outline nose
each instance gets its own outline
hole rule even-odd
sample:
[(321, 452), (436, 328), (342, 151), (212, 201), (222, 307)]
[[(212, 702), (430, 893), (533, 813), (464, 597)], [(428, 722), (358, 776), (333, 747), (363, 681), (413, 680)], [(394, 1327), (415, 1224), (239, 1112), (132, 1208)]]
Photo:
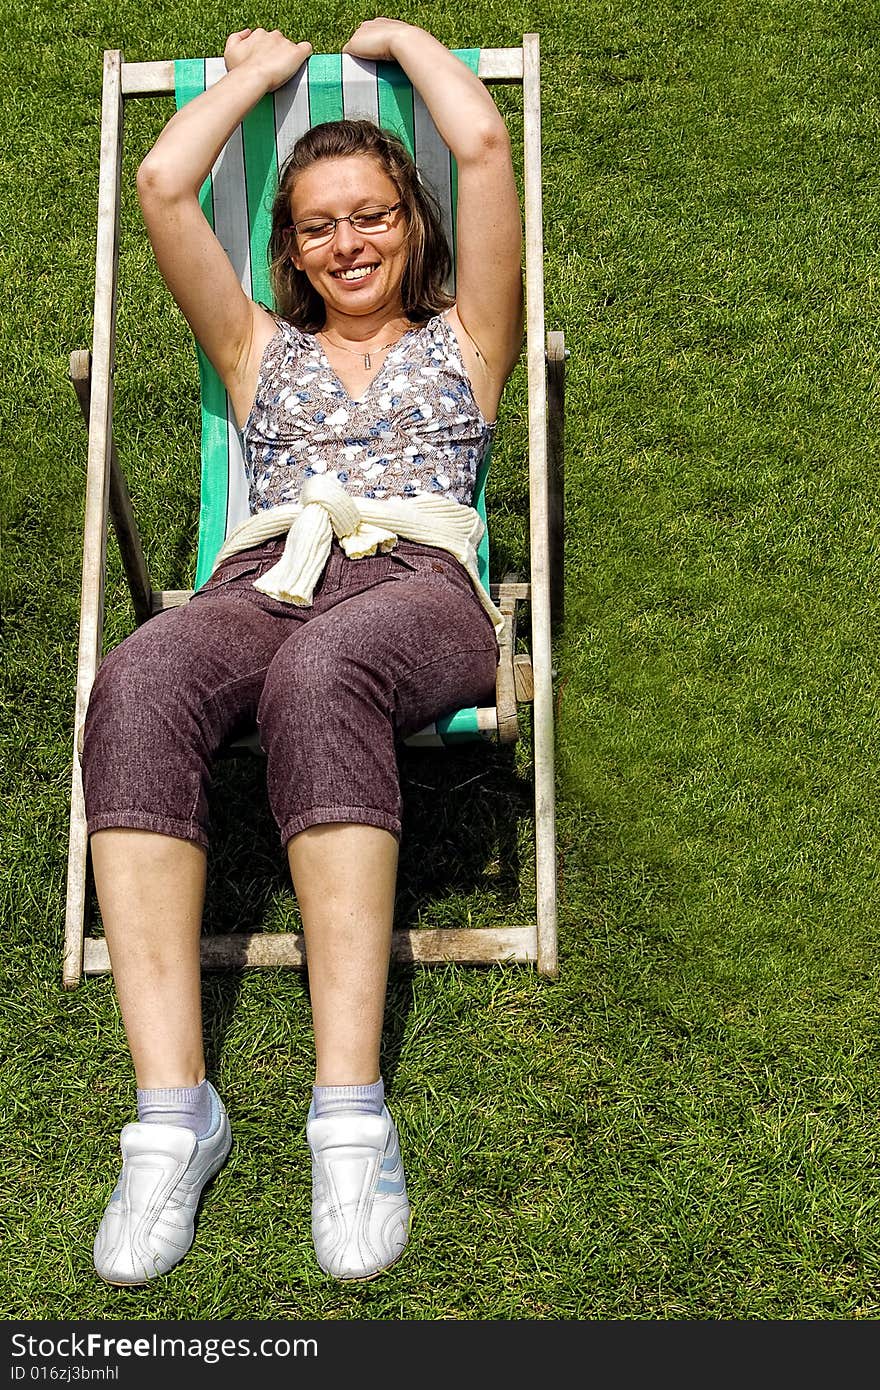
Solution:
[(337, 249), (344, 254), (352, 254), (364, 245), (364, 237), (352, 225), (348, 219), (341, 219), (336, 222), (335, 238)]

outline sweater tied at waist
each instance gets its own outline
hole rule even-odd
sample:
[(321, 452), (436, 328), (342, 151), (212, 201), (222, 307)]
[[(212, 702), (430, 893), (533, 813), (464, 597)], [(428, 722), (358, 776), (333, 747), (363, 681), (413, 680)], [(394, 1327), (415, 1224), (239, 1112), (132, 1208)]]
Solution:
[(284, 504), (252, 515), (232, 531), (217, 554), (214, 568), (236, 552), (287, 532), (282, 557), (253, 586), (273, 598), (300, 606), (311, 605), (315, 588), (329, 557), (334, 534), (348, 557), (356, 559), (393, 549), (399, 538), (439, 547), (454, 556), (464, 567), (499, 636), (505, 620), (479, 579), (477, 548), (485, 527), (478, 512), (447, 497), (418, 496), (413, 498), (359, 499), (350, 495), (333, 476), (315, 475), (305, 480), (298, 503)]

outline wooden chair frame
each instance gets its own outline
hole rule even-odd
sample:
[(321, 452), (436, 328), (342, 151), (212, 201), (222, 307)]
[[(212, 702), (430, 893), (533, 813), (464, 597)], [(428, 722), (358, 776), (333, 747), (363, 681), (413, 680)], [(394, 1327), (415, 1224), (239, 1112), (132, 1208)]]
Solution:
[[(479, 74), (483, 81), (523, 84), (530, 577), (527, 584), (511, 577), (491, 586), (492, 596), (507, 618), (507, 633), (499, 664), (495, 708), (480, 711), (480, 725), (506, 743), (518, 737), (518, 704), (531, 704), (534, 775), (536, 922), (526, 925), (492, 928), (401, 929), (393, 931), (392, 959), (424, 963), (459, 960), (467, 963), (534, 962), (540, 974), (554, 977), (558, 968), (553, 695), (551, 637), (563, 614), (563, 490), (565, 346), (562, 332), (545, 333), (544, 314), (539, 35), (525, 34), (522, 47), (481, 50)], [(153, 589), (127, 486), (114, 445), (112, 420), (124, 106), (128, 100), (174, 94), (174, 61), (127, 63), (116, 49), (104, 53), (96, 266), (92, 348), (71, 353), (70, 376), (89, 429), (62, 985), (73, 989), (85, 975), (108, 973), (111, 967), (104, 937), (87, 934), (87, 893), (90, 868), (81, 765), (83, 727), (90, 694), (102, 653), (108, 514), (112, 519), (138, 624), (190, 597), (190, 591)], [(305, 966), (305, 948), (301, 932), (202, 934), (201, 955), (203, 968)], [(514, 651), (518, 603), (528, 602), (531, 616), (530, 656)]]

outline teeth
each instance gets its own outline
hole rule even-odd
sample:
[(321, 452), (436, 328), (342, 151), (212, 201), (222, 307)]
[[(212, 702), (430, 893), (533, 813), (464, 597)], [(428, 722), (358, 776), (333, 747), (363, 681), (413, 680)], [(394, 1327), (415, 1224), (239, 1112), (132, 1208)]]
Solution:
[(335, 273), (338, 277), (347, 280), (352, 280), (361, 279), (370, 273), (375, 268), (372, 266), (363, 266)]

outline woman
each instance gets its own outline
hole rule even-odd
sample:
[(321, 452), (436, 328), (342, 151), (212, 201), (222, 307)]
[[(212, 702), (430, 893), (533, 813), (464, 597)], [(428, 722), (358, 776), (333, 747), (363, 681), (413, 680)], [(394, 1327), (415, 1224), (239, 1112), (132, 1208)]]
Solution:
[(95, 1269), (109, 1283), (139, 1284), (172, 1268), (190, 1249), (197, 1202), (231, 1146), (228, 1116), (204, 1069), (198, 945), (205, 888), (208, 788), (212, 760), (225, 739), (256, 719), (267, 758), (268, 795), (287, 853), (305, 933), (316, 1058), (315, 1082), (306, 1126), (313, 1173), (312, 1231), (319, 1265), (337, 1279), (369, 1279), (398, 1259), (408, 1239), (409, 1209), (395, 1126), (385, 1103), (379, 1064), (400, 829), (395, 741), (451, 709), (493, 698), (498, 617), (471, 567), (473, 481), (522, 338), (520, 213), (506, 128), (483, 84), (430, 34), (409, 24), (381, 18), (361, 24), (343, 51), (361, 58), (397, 60), (420, 93), (458, 164), (456, 301), (442, 294), (449, 258), (437, 217), (401, 145), (367, 122), (330, 122), (302, 138), (281, 176), (270, 247), (278, 315), (247, 298), (199, 206), (198, 190), (224, 144), (252, 105), (296, 74), (312, 47), (260, 29), (231, 34), (225, 49), (226, 77), (173, 116), (139, 169), (137, 190), (162, 277), (227, 389), (243, 432), (253, 514), (189, 605), (155, 617), (109, 654), (98, 673), (86, 722), (83, 771), (95, 883), (137, 1084), (137, 1120), (122, 1131), (123, 1169), (95, 1240)]

